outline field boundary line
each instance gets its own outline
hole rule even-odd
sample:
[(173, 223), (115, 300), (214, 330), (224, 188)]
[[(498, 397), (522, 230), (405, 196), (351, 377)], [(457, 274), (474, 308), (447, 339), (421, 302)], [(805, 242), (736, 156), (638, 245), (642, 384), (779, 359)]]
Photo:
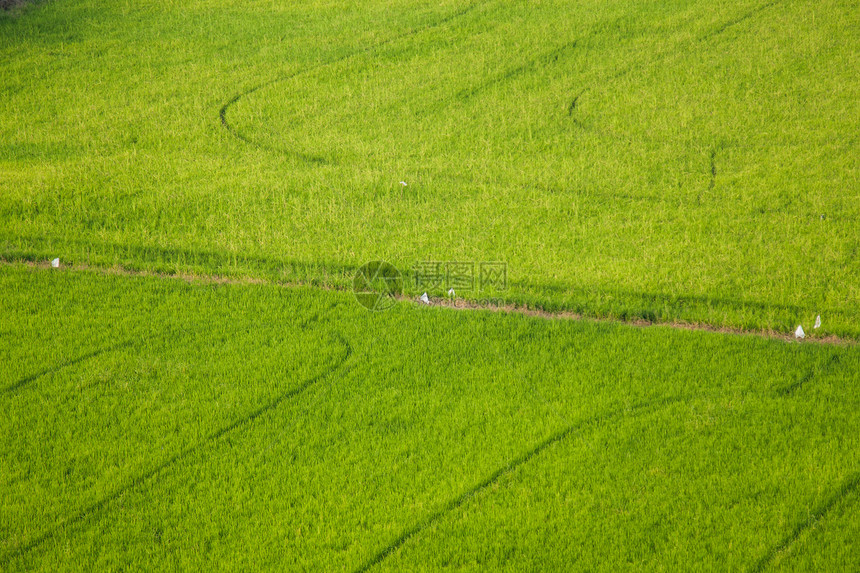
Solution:
[[(844, 347), (854, 347), (860, 345), (860, 340), (832, 335), (816, 338), (808, 337), (801, 341), (795, 338), (793, 333), (770, 330), (743, 329), (697, 322), (687, 322), (676, 320), (663, 322), (638, 318), (629, 319), (589, 316), (568, 310), (550, 311), (519, 304), (502, 304), (486, 305), (466, 299), (449, 300), (441, 299), (422, 306), (463, 311), (505, 312), (538, 318), (624, 325), (638, 328), (661, 327), (679, 330), (708, 332), (734, 336), (752, 336), (772, 340), (804, 344), (817, 344)], [(312, 289), (335, 292), (350, 292), (351, 288), (345, 285), (323, 284), (311, 281), (303, 282), (280, 281), (257, 277), (232, 277), (214, 274), (176, 273), (167, 273), (143, 270), (134, 270), (119, 266), (104, 267), (77, 263), (54, 270), (49, 263), (22, 259), (10, 260), (0, 257), (0, 266), (13, 267), (19, 266), (50, 272), (81, 272), (112, 276), (180, 280), (190, 284), (213, 284), (237, 286), (269, 286), (287, 289)], [(409, 296), (400, 295), (395, 298), (400, 302), (417, 305), (416, 300)]]
[[(860, 341), (849, 338), (832, 335), (819, 338), (806, 338), (802, 341), (797, 339), (792, 333), (770, 330), (755, 330), (729, 327), (697, 322), (687, 322), (676, 320), (663, 322), (638, 318), (628, 319), (590, 316), (571, 311), (549, 311), (511, 304), (505, 305), (483, 305), (463, 298), (453, 302), (448, 300), (433, 301), (425, 306), (448, 308), (456, 310), (471, 311), (484, 310), (492, 312), (505, 312), (546, 319), (562, 319), (585, 322), (617, 324), (640, 328), (663, 327), (678, 330), (708, 332), (733, 336), (752, 336), (766, 339), (803, 344), (817, 344), (849, 347), (859, 345)], [(403, 301), (415, 302), (410, 297), (401, 297)]]
[(58, 530), (77, 525), (105, 509), (108, 504), (147, 481), (156, 478), (175, 463), (199, 451), (233, 431), (249, 424), (261, 416), (276, 408), (285, 401), (302, 393), (314, 384), (338, 371), (347, 363), (353, 352), (352, 346), (340, 332), (332, 331), (331, 335), (343, 348), (342, 355), (320, 373), (310, 377), (291, 389), (284, 392), (272, 400), (253, 411), (210, 433), (195, 444), (182, 450), (141, 474), (133, 477), (124, 484), (119, 486), (110, 493), (76, 513), (71, 517), (40, 534), (18, 547), (0, 556), (0, 565), (6, 565), (16, 556), (22, 556), (30, 552), (55, 536)]

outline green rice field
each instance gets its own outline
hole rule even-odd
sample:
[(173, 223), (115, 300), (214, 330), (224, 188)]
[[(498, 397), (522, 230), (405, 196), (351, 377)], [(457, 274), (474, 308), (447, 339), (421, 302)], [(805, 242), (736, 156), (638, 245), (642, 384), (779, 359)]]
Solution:
[(785, 0), (670, 1), (252, 0), (246, 2), (38, 0), (0, 3), (0, 412), (0, 571), (264, 570), (283, 571), (860, 571), (860, 138), (860, 12), (854, 2)]

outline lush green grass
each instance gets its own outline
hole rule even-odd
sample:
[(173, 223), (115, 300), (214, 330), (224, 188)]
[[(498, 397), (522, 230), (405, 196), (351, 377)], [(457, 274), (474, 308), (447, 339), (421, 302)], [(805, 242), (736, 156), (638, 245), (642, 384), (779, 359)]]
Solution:
[[(0, 424), (0, 570), (571, 570), (857, 570), (860, 496), (860, 350), (854, 345), (797, 344), (753, 337), (398, 304), (384, 313), (367, 312), (343, 289), (361, 264), (384, 258), (405, 272), (405, 294), (421, 293), (408, 270), (421, 261), (506, 262), (509, 289), (457, 293), (597, 316), (790, 331), (800, 322), (812, 336), (860, 337), (860, 187), (858, 181), (860, 12), (848, 1), (639, 1), (298, 1), (99, 3), (55, 0), (0, 13)], [(100, 272), (116, 264), (128, 269), (267, 278), (241, 285)], [(58, 271), (13, 262), (56, 258), (64, 264)], [(273, 281), (307, 282), (307, 287), (281, 288)]]
[(420, 260), (508, 262), (510, 300), (591, 315), (690, 321), (787, 331), (823, 315), (823, 333), (860, 336), (859, 196), (858, 173), (860, 15), (851, 1), (763, 1), (582, 2), (277, 2), (259, 0), (232, 7), (209, 1), (98, 4), (65, 0), (36, 5), (15, 17), (0, 17), (0, 222), (0, 253), (7, 258), (51, 258), (154, 269), (203, 271), (344, 284), (365, 261), (385, 258), (405, 271)]
[(152, 569), (222, 569), (433, 570), (445, 566), (468, 569), (554, 570), (687, 569), (694, 565), (731, 571), (814, 565), (817, 570), (848, 570), (860, 564), (856, 536), (860, 355), (857, 348), (793, 344), (751, 337), (417, 307), (403, 303), (384, 313), (368, 313), (347, 293), (256, 285), (234, 286), (7, 266), (0, 268), (0, 405), (0, 566), (3, 570)]

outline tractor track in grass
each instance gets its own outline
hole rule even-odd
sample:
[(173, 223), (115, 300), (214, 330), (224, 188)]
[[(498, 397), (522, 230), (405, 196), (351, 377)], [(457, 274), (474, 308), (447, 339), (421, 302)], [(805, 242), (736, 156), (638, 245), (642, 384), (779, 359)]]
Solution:
[(730, 28), (746, 21), (756, 16), (760, 13), (780, 3), (781, 0), (772, 0), (761, 5), (755, 7), (740, 15), (725, 22), (717, 28), (706, 34), (700, 38), (700, 41), (705, 41), (722, 34)]
[(838, 366), (840, 358), (839, 353), (834, 353), (826, 360), (821, 364), (815, 366), (794, 382), (777, 390), (777, 394), (782, 397), (786, 397), (791, 395), (797, 390), (814, 378), (829, 371), (833, 368)]
[[(709, 198), (711, 198), (716, 185), (717, 168), (716, 170), (716, 150), (714, 147), (710, 153), (709, 157), (710, 169), (708, 185), (707, 190)], [(702, 205), (702, 193), (700, 189), (697, 198), (697, 204)]]
[(110, 503), (147, 482), (157, 478), (172, 466), (218, 441), (225, 436), (238, 429), (247, 426), (259, 417), (276, 408), (285, 401), (301, 394), (316, 383), (343, 369), (344, 375), (350, 368), (342, 368), (352, 355), (352, 347), (341, 333), (334, 331), (331, 335), (335, 343), (342, 347), (342, 354), (321, 372), (305, 380), (293, 388), (284, 392), (264, 405), (224, 426), (212, 432), (195, 444), (182, 450), (141, 474), (135, 476), (105, 496), (53, 527), (8, 552), (4, 555), (0, 555), (0, 566), (8, 565), (12, 559), (28, 554), (54, 537), (59, 530), (73, 527), (84, 522), (105, 510)]
[(525, 464), (552, 446), (564, 440), (578, 430), (589, 425), (596, 425), (631, 412), (636, 415), (645, 411), (656, 411), (675, 403), (686, 401), (690, 397), (667, 398), (650, 403), (641, 404), (630, 407), (624, 407), (605, 413), (578, 421), (545, 439), (532, 448), (507, 463), (481, 481), (404, 531), (390, 543), (354, 571), (358, 573), (365, 573), (391, 556), (412, 538), (435, 523), (449, 513), (461, 507), (506, 476)]
[[(509, 303), (484, 305), (477, 300), (440, 298), (431, 300), (431, 304), (422, 306), (437, 307), (463, 311), (505, 312), (545, 319), (572, 320), (625, 325), (639, 328), (660, 327), (692, 331), (702, 331), (737, 336), (753, 336), (793, 343), (830, 345), (840, 347), (853, 347), (860, 344), (860, 340), (832, 335), (806, 338), (802, 341), (797, 340), (792, 333), (769, 330), (743, 329), (698, 322), (686, 322), (678, 320), (663, 321), (635, 316), (621, 317), (605, 317), (588, 315), (568, 310), (551, 311), (528, 305)], [(321, 282), (287, 282), (248, 276), (233, 277), (214, 274), (170, 273), (131, 269), (120, 266), (107, 267), (77, 263), (54, 270), (47, 261), (39, 262), (28, 259), (18, 259), (8, 260), (0, 257), (0, 265), (9, 267), (20, 266), (48, 272), (80, 272), (114, 276), (179, 280), (189, 283), (242, 286), (257, 285), (284, 288), (313, 288), (327, 291), (350, 292), (351, 287)], [(417, 303), (412, 297), (400, 295), (396, 298), (403, 303)], [(746, 301), (742, 305), (772, 307)], [(728, 302), (714, 299), (710, 302)]]
[[(490, 2), (475, 2), (462, 9), (431, 23), (411, 29), (363, 48), (359, 48), (325, 62), (317, 63), (254, 86), (233, 96), (219, 110), (220, 123), (236, 138), (256, 148), (294, 158), (310, 164), (330, 164), (335, 162), (330, 158), (322, 155), (269, 145), (246, 135), (227, 120), (228, 109), (245, 97), (267, 87), (374, 51), (381, 47), (444, 25), (461, 17)], [(537, 69), (541, 63), (551, 64), (567, 51), (576, 47), (579, 40), (574, 39), (539, 55), (521, 64), (512, 67), (475, 85), (456, 92), (450, 101), (441, 101), (431, 108), (449, 106), (453, 101), (466, 102), (494, 86)], [(633, 62), (617, 70), (604, 79), (593, 79), (581, 87), (566, 107), (566, 114), (572, 124), (581, 129), (588, 129), (574, 114), (581, 97), (596, 85), (610, 84), (645, 66), (653, 66), (675, 53), (684, 46), (672, 46), (657, 52), (644, 62)], [(728, 29), (752, 18), (777, 4), (783, 0), (773, 0), (753, 8), (720, 24), (715, 28), (701, 35), (693, 41), (705, 42), (723, 33)], [(716, 180), (715, 149), (711, 150), (708, 188), (709, 193), (714, 190)], [(702, 204), (702, 191), (697, 195), (697, 204)], [(585, 34), (584, 38), (603, 32), (599, 29), (590, 34)], [(620, 134), (605, 134), (613, 138), (618, 138)]]
[[(627, 412), (633, 412), (633, 416), (646, 411), (655, 412), (673, 404), (688, 402), (698, 396), (679, 396), (666, 398), (652, 402), (619, 409), (572, 423), (562, 430), (552, 435), (498, 469), (476, 485), (464, 492), (401, 533), (395, 539), (357, 569), (354, 573), (365, 573), (395, 553), (412, 538), (441, 519), (447, 514), (461, 507), (493, 485), (498, 483), (500, 479), (525, 464), (551, 446), (562, 441), (579, 429), (591, 424), (598, 424), (617, 417)], [(778, 554), (794, 543), (803, 532), (820, 519), (841, 500), (857, 489), (860, 484), (860, 474), (855, 474), (846, 482), (824, 503), (819, 507), (776, 546), (757, 562), (751, 572), (758, 573)], [(825, 372), (838, 363), (838, 354), (833, 354), (825, 363), (813, 367), (794, 383), (769, 394), (778, 399), (785, 397), (805, 383)]]
[(708, 191), (711, 192), (714, 190), (715, 186), (717, 173), (716, 166), (716, 150), (712, 149), (710, 156), (710, 178), (708, 187)]
[(107, 353), (113, 352), (131, 345), (131, 341), (124, 342), (94, 350), (69, 360), (44, 369), (38, 372), (25, 377), (10, 385), (4, 388), (0, 389), (0, 395), (8, 394), (17, 390), (25, 387), (41, 378), (55, 373)]
[[(462, 507), (515, 470), (585, 426), (601, 423), (632, 411), (637, 415), (643, 411), (651, 411), (691, 398), (686, 396), (665, 399), (609, 411), (601, 415), (577, 421), (552, 435), (490, 474), (484, 479), (402, 533), (391, 543), (366, 562), (358, 571), (366, 571), (381, 563), (394, 554), (411, 539), (443, 518), (450, 512)], [(300, 387), (287, 392), (273, 403), (211, 434), (201, 443), (184, 450), (150, 470), (134, 478), (125, 485), (60, 525), (46, 535), (35, 539), (24, 548), (20, 548), (12, 554), (0, 558), (0, 564), (8, 563), (18, 553), (26, 553), (49, 541), (60, 530), (86, 522), (93, 516), (105, 510), (115, 499), (155, 478), (175, 463), (199, 451), (209, 443), (246, 424), (274, 407), (283, 400), (302, 392), (313, 383), (327, 377), (339, 369), (351, 356), (352, 350), (348, 342), (338, 333), (332, 333), (344, 346), (344, 358)], [(798, 525), (786, 538), (759, 561), (754, 571), (761, 571), (778, 555), (796, 541), (804, 532), (824, 516), (844, 498), (857, 489), (860, 476), (854, 476), (846, 482), (806, 520)], [(834, 355), (812, 368), (789, 387), (776, 390), (775, 394), (779, 396), (790, 394), (817, 376), (838, 364), (838, 355)], [(162, 278), (200, 281), (208, 278), (193, 275), (173, 276), (155, 275)], [(249, 281), (234, 281), (220, 277), (210, 277), (221, 283), (247, 285)], [(105, 268), (75, 269), (91, 272), (104, 272)], [(253, 280), (251, 284), (271, 284), (266, 281)], [(119, 272), (118, 274), (135, 276), (142, 273)], [(41, 268), (54, 273), (45, 263)]]
[(471, 4), (460, 10), (439, 19), (431, 23), (413, 28), (402, 33), (327, 61), (306, 67), (257, 85), (237, 94), (223, 104), (219, 111), (219, 116), (222, 126), (238, 139), (262, 150), (279, 153), (310, 163), (323, 164), (331, 163), (331, 160), (324, 157), (265, 145), (245, 135), (229, 123), (227, 116), (228, 109), (245, 97), (254, 93), (264, 88), (353, 58), (373, 51), (402, 39), (439, 27), (464, 16), (486, 3), (478, 1)]
[[(455, 95), (455, 99), (461, 102), (465, 102), (497, 85), (510, 81), (533, 70), (538, 69), (542, 65), (550, 65), (554, 63), (569, 50), (573, 50), (577, 45), (577, 39), (542, 53), (523, 63), (512, 67), (475, 85), (458, 91)], [(443, 105), (451, 105), (446, 100)]]
[(844, 499), (856, 491), (860, 485), (860, 473), (855, 473), (848, 477), (836, 491), (826, 500), (810, 513), (806, 519), (796, 525), (792, 531), (776, 545), (772, 548), (758, 561), (750, 569), (750, 573), (761, 573), (772, 563), (777, 556), (791, 547), (799, 538), (802, 534), (813, 526), (820, 520), (825, 518), (830, 511)]

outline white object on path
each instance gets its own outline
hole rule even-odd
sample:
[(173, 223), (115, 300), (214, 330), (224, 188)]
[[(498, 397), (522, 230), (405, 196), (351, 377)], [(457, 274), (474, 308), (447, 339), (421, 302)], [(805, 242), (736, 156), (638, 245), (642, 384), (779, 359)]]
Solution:
[(58, 268), (60, 264), (60, 259), (58, 258), (56, 258), (51, 261), (51, 266), (54, 268)]
[(816, 318), (814, 326), (814, 329), (816, 329), (820, 328), (821, 324), (821, 318), (819, 314)]
[(426, 292), (419, 297), (419, 300), (425, 304), (430, 304), (430, 300)]
[(795, 332), (795, 336), (797, 339), (801, 339), (805, 338), (805, 333), (802, 327), (802, 325), (799, 325), (796, 330)]

